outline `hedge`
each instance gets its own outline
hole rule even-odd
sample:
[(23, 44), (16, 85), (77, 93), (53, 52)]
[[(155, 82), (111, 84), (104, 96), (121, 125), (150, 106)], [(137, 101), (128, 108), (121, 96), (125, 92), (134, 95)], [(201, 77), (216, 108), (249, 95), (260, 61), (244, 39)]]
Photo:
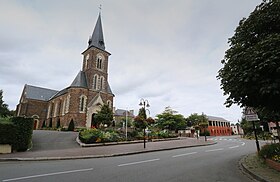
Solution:
[(34, 121), (33, 118), (17, 117), (13, 117), (12, 119), (12, 123), (14, 124), (16, 129), (14, 142), (13, 149), (13, 150), (20, 151), (26, 151), (30, 146), (31, 148), (32, 137)]
[(9, 122), (0, 122), (0, 144), (8, 144), (12, 145), (14, 144), (14, 140), (16, 131), (15, 125), (13, 123)]

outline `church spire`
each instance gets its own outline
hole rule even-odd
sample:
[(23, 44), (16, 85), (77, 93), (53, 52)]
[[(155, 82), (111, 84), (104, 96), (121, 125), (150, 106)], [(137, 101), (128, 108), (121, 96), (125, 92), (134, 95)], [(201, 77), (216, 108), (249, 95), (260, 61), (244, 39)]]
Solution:
[(101, 13), (99, 13), (99, 15), (93, 32), (91, 37), (90, 38), (88, 44), (89, 42), (88, 48), (91, 47), (96, 47), (102, 50), (105, 50), (105, 42), (104, 42), (102, 26), (101, 19)]

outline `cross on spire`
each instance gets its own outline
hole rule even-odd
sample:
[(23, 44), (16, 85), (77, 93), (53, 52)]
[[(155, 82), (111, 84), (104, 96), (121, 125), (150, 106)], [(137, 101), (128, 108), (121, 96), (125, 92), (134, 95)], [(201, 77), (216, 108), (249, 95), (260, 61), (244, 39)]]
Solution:
[(101, 14), (102, 7), (101, 3), (99, 7), (99, 11)]

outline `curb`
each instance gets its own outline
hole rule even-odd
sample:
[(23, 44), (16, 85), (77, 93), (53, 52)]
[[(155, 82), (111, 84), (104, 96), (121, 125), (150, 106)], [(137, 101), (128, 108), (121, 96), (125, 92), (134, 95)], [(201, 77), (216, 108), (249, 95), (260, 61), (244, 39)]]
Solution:
[(150, 150), (136, 151), (123, 153), (119, 153), (103, 155), (94, 155), (76, 156), (57, 157), (43, 157), (25, 158), (0, 158), (0, 162), (9, 161), (41, 161), (60, 160), (66, 160), (81, 159), (85, 159), (100, 158), (115, 157), (119, 156), (132, 155), (138, 154), (155, 152), (162, 151), (174, 150), (175, 149), (188, 148), (204, 146), (213, 145), (218, 143), (216, 142), (212, 142), (214, 143), (203, 144), (188, 146), (181, 146), (169, 148), (162, 148)]
[(248, 166), (244, 163), (245, 159), (251, 154), (247, 155), (240, 160), (239, 163), (239, 164), (242, 168), (243, 172), (245, 172), (245, 173), (250, 175), (250, 176), (256, 180), (260, 181), (261, 182), (270, 182), (266, 180), (262, 177), (256, 174), (252, 171), (250, 170)]

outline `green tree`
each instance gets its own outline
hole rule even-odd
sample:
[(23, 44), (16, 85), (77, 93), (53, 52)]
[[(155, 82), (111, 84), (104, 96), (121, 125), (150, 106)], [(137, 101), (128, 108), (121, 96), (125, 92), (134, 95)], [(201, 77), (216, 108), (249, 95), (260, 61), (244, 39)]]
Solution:
[(163, 113), (157, 115), (156, 118), (157, 116), (156, 122), (158, 127), (162, 129), (174, 130), (177, 132), (178, 129), (185, 129), (187, 124), (185, 119), (183, 115), (179, 114), (177, 114), (177, 111), (172, 110), (172, 108), (167, 106), (163, 112)]
[(228, 95), (225, 104), (228, 108), (233, 104), (252, 107), (256, 109), (279, 113), (280, 109), (280, 45), (280, 0), (265, 0), (259, 5), (258, 5), (248, 18), (243, 18), (236, 29), (234, 35), (229, 40), (229, 49), (226, 51), (224, 59), (221, 61), (224, 67), (219, 70), (217, 78), (221, 80), (221, 87), (224, 91), (224, 95)]
[(186, 117), (187, 122), (191, 124), (196, 130), (200, 130), (204, 135), (205, 136), (205, 140), (206, 140), (206, 136), (209, 131), (207, 131), (208, 125), (208, 119), (206, 115), (202, 113), (201, 115), (200, 115), (196, 113), (193, 114), (191, 114), (187, 119)]
[(94, 115), (94, 120), (96, 128), (99, 128), (101, 123), (102, 124), (104, 125), (107, 124), (105, 125), (110, 126), (112, 125), (113, 117), (113, 113), (109, 106), (105, 104), (101, 107), (101, 110), (97, 112), (98, 113)]
[(140, 108), (139, 111), (138, 115), (134, 118), (134, 124), (135, 128), (140, 130), (144, 129), (148, 126), (148, 122), (146, 121), (147, 117), (145, 108)]
[(8, 108), (8, 105), (4, 103), (3, 96), (3, 92), (4, 91), (0, 90), (0, 117), (6, 117), (11, 115), (11, 114)]

